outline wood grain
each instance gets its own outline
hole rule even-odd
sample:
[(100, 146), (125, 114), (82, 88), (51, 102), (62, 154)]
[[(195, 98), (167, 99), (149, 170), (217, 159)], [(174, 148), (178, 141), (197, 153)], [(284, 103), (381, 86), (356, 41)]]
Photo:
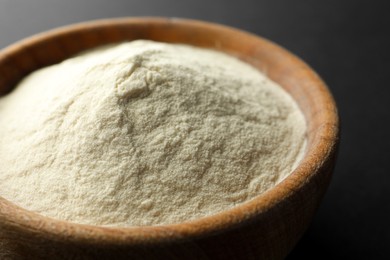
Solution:
[(236, 29), (214, 24), (192, 20), (161, 18), (120, 18), (122, 19), (101, 20), (69, 26), (40, 34), (17, 43), (0, 52), (0, 95), (8, 93), (20, 79), (36, 69), (59, 62), (81, 51), (105, 44), (138, 39), (146, 39), (174, 43), (182, 43), (219, 50), (234, 55), (260, 69), (289, 92), (298, 103), (304, 114), (308, 123), (308, 145), (306, 154), (299, 166), (289, 177), (275, 187), (252, 200), (232, 209), (213, 216), (179, 224), (151, 227), (111, 228), (82, 225), (48, 218), (20, 208), (0, 197), (0, 259), (283, 259), (294, 246), (308, 226), (326, 190), (333, 170), (338, 142), (338, 118), (335, 104), (326, 86), (313, 70), (291, 53), (265, 39)]

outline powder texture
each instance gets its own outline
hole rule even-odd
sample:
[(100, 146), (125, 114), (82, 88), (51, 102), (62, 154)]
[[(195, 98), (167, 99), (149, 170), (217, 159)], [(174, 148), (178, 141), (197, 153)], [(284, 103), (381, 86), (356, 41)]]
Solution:
[(279, 86), (251, 66), (233, 57), (214, 51), (187, 46), (139, 40), (97, 49), (84, 53), (58, 64), (38, 70), (24, 79), (13, 92), (0, 99), (0, 195), (23, 207), (51, 217), (85, 224), (127, 226), (168, 224), (189, 220), (216, 213), (251, 199), (278, 183), (292, 171), (304, 153), (306, 125), (303, 115), (291, 97)]

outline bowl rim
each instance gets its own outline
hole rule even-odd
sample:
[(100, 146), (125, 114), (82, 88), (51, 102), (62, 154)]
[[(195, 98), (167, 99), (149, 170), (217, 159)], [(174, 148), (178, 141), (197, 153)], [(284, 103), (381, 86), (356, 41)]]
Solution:
[(303, 187), (318, 171), (332, 154), (337, 145), (339, 133), (338, 129), (339, 121), (335, 103), (326, 85), (309, 66), (293, 54), (276, 44), (260, 36), (224, 25), (191, 19), (158, 17), (126, 17), (96, 20), (68, 25), (37, 34), (13, 44), (0, 51), (0, 58), (12, 55), (21, 49), (73, 31), (81, 31), (106, 26), (134, 23), (153, 23), (157, 25), (176, 24), (196, 26), (202, 28), (209, 28), (250, 38), (254, 38), (259, 41), (286, 56), (296, 65), (306, 69), (303, 76), (314, 82), (313, 89), (321, 90), (316, 103), (322, 106), (323, 125), (317, 131), (316, 139), (317, 143), (313, 149), (308, 150), (296, 169), (282, 181), (265, 192), (248, 201), (229, 209), (210, 216), (174, 224), (151, 226), (117, 227), (98, 226), (74, 223), (44, 216), (22, 208), (0, 196), (0, 219), (8, 220), (8, 225), (25, 229), (33, 233), (43, 232), (58, 240), (62, 238), (74, 241), (81, 241), (89, 243), (122, 244), (151, 244), (190, 239), (207, 236), (234, 228), (254, 220), (258, 216), (274, 207)]

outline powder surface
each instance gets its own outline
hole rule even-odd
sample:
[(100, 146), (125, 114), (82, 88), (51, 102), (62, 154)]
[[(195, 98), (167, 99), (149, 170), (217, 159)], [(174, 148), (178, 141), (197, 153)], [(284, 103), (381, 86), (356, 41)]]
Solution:
[(257, 70), (233, 57), (214, 51), (187, 46), (140, 40), (92, 50), (58, 64), (36, 71), (24, 79), (13, 92), (0, 99), (0, 195), (23, 207), (51, 217), (86, 224), (123, 226), (154, 225), (181, 222), (216, 213), (251, 199), (278, 183), (292, 171), (304, 153), (306, 128), (304, 117), (294, 101), (283, 89)]

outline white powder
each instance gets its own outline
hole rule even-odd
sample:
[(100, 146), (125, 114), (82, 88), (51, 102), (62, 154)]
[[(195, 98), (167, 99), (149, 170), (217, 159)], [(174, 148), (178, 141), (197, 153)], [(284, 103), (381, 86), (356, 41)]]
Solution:
[(0, 195), (23, 207), (51, 217), (87, 224), (125, 226), (167, 224), (198, 218), (227, 209), (255, 197), (285, 178), (294, 168), (304, 152), (306, 125), (302, 114), (290, 96), (280, 87), (253, 68), (237, 59), (218, 52), (181, 45), (166, 44), (147, 41), (135, 41), (90, 51), (56, 65), (39, 70), (24, 79), (12, 93), (0, 99)]

